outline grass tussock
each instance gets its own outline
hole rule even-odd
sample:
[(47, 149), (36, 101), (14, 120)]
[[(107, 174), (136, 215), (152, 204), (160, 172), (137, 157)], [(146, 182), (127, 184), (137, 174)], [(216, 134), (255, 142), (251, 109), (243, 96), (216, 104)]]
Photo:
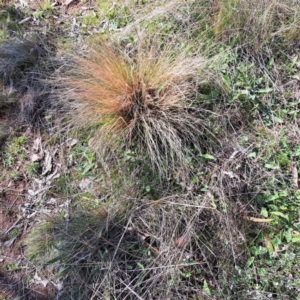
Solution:
[(81, 58), (78, 61), (78, 67), (68, 80), (73, 90), (67, 98), (79, 100), (75, 122), (101, 125), (93, 141), (96, 148), (108, 148), (110, 153), (119, 148), (132, 149), (143, 156), (162, 174), (175, 169), (187, 169), (187, 154), (193, 155), (192, 151), (199, 153), (203, 145), (201, 139), (206, 127), (206, 122), (202, 116), (199, 94), (200, 85), (209, 82), (209, 75), (205, 67), (208, 63), (203, 57), (192, 58), (183, 53), (178, 55), (166, 50), (160, 51), (151, 50), (147, 52), (139, 49), (133, 58), (101, 42), (94, 46), (89, 57), (85, 59)]
[(2, 79), (3, 87), (2, 92), (6, 106), (11, 106), (14, 114), (18, 116), (18, 121), (22, 124), (41, 124), (43, 115), (46, 109), (50, 109), (54, 105), (51, 99), (51, 84), (44, 79), (48, 78), (60, 64), (59, 60), (54, 58), (55, 52), (50, 45), (39, 39), (32, 38), (27, 40), (17, 40), (8, 41), (0, 46), (0, 75)]
[(259, 51), (263, 46), (270, 45), (274, 48), (278, 47), (282, 42), (293, 43), (299, 40), (300, 13), (299, 8), (295, 1), (269, 1), (257, 0), (253, 1), (239, 0), (233, 0), (227, 1), (220, 0), (215, 4), (214, 27), (215, 35), (222, 40), (237, 45), (242, 45), (245, 49)]
[[(276, 1), (262, 0), (256, 0), (252, 1), (242, 0), (212, 0), (210, 1), (171, 1), (167, 4), (158, 7), (149, 11), (145, 10), (142, 14), (133, 16), (135, 21), (131, 22), (118, 32), (118, 36), (124, 39), (128, 39), (128, 36), (135, 37), (138, 35), (143, 36), (157, 36), (167, 44), (175, 41), (178, 43), (189, 44), (192, 48), (201, 49), (208, 53), (220, 53), (220, 47), (238, 47), (242, 49), (245, 54), (255, 55), (264, 53), (270, 56), (270, 52), (275, 52), (284, 48), (291, 53), (299, 41), (299, 26), (300, 19), (299, 4), (293, 0)], [(134, 7), (130, 7), (130, 11), (134, 11)]]
[[(211, 286), (222, 295), (222, 288), (216, 279), (220, 276), (226, 279), (231, 277), (232, 271), (229, 262), (233, 259), (240, 261), (235, 252), (241, 245), (243, 241), (237, 246), (230, 242), (230, 235), (239, 233), (232, 223), (230, 232), (225, 230), (227, 219), (211, 206), (209, 196), (205, 200), (186, 195), (170, 196), (154, 201), (136, 199), (124, 208), (124, 204), (116, 199), (107, 213), (103, 209), (86, 210), (71, 210), (69, 219), (48, 217), (46, 223), (39, 228), (52, 228), (52, 238), (47, 230), (33, 231), (28, 241), (27, 255), (40, 266), (47, 266), (49, 272), (56, 273), (56, 280), (62, 284), (63, 288), (60, 295), (64, 299), (103, 299), (112, 297), (118, 299), (157, 299), (180, 298), (187, 299), (201, 295), (205, 299), (209, 299), (210, 291), (208, 287), (205, 291), (204, 287), (209, 281)], [(218, 265), (225, 266), (220, 269)]]

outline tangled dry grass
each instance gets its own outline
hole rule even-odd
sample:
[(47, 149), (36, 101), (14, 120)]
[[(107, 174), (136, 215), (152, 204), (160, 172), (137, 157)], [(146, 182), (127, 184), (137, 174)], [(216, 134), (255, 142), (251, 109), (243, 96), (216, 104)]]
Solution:
[(0, 73), (3, 79), (4, 86), (3, 91), (4, 98), (3, 105), (7, 101), (10, 107), (16, 107), (15, 112), (17, 112), (19, 124), (35, 125), (42, 124), (43, 113), (53, 107), (54, 102), (51, 98), (51, 93), (52, 87), (46, 79), (50, 77), (54, 70), (58, 68), (61, 62), (54, 58), (55, 52), (47, 42), (37, 38), (31, 38), (33, 39), (23, 40), (16, 39), (2, 44), (0, 50)]
[(222, 155), (218, 164), (212, 163), (199, 169), (206, 175), (200, 178), (207, 188), (202, 190), (202, 185), (195, 184), (185, 191), (177, 189), (177, 194), (172, 190), (161, 191), (159, 200), (144, 196), (142, 191), (129, 189), (128, 186), (135, 187), (138, 179), (135, 175), (127, 173), (123, 183), (111, 191), (109, 182), (105, 182), (101, 195), (105, 200), (96, 205), (93, 199), (82, 199), (76, 203), (76, 208), (71, 208), (60, 216), (48, 216), (32, 230), (27, 239), (26, 256), (38, 266), (46, 266), (46, 276), (51, 277), (55, 276), (63, 287), (59, 296), (66, 299), (75, 298), (102, 299), (112, 297), (119, 299), (187, 299), (200, 296), (204, 299), (211, 299), (210, 290), (202, 287), (206, 284), (221, 297), (229, 296), (236, 265), (244, 264), (247, 260), (246, 232), (254, 225), (246, 218), (257, 213), (253, 199), (261, 192), (255, 188), (263, 176), (268, 180), (269, 176), (253, 165), (253, 160), (247, 158), (249, 149), (244, 149), (233, 136), (219, 151)]
[(251, 51), (258, 52), (264, 47), (272, 45), (271, 49), (275, 49), (277, 43), (285, 42), (292, 44), (299, 39), (299, 24), (300, 26), (299, 10), (295, 4), (295, 1), (263, 1), (259, 0), (251, 1), (237, 0), (223, 1), (219, 0), (215, 5), (214, 28), (215, 35), (224, 41), (231, 41), (231, 43), (242, 46), (247, 51), (251, 54)]

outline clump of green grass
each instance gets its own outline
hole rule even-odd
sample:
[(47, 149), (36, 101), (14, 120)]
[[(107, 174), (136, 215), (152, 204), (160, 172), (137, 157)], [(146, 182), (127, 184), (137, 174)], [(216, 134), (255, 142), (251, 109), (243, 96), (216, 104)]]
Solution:
[(99, 128), (93, 141), (93, 145), (97, 148), (108, 149), (111, 154), (117, 149), (132, 149), (150, 161), (152, 166), (162, 174), (168, 174), (171, 170), (188, 169), (187, 155), (193, 155), (200, 152), (203, 145), (202, 138), (206, 127), (201, 108), (201, 99), (198, 90), (201, 84), (209, 82), (209, 75), (206, 68), (207, 62), (203, 57), (190, 57), (185, 54), (175, 54), (170, 50), (157, 51), (151, 50), (147, 52), (143, 49), (138, 50), (132, 58), (100, 41), (92, 46), (92, 50), (88, 58), (78, 58), (77, 68), (67, 80), (73, 90), (67, 96), (70, 100), (77, 99), (76, 116), (75, 122), (88, 125), (98, 124)]
[(43, 221), (36, 225), (27, 237), (26, 242), (26, 254), (28, 258), (38, 264), (47, 262), (55, 257), (55, 241), (55, 236), (58, 232), (57, 224), (61, 224), (60, 223), (62, 219), (59, 217), (53, 217), (52, 219), (46, 218)]
[(99, 24), (99, 20), (96, 15), (86, 15), (88, 16), (84, 16), (82, 21), (83, 23), (84, 24), (89, 27), (96, 26)]

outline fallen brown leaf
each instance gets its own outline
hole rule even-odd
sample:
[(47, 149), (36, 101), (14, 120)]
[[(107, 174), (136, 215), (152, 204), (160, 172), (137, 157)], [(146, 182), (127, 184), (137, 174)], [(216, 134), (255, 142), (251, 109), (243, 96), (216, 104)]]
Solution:
[(7, 248), (9, 248), (14, 242), (16, 238), (15, 236), (14, 238), (13, 238), (9, 240), (7, 240), (7, 241), (2, 243), (1, 241), (0, 246), (0, 247)]
[(296, 164), (293, 162), (291, 162), (290, 170), (292, 174), (292, 178), (294, 185), (295, 188), (298, 188), (298, 180), (299, 180), (298, 176), (298, 172)]
[(176, 240), (175, 245), (177, 248), (181, 248), (185, 245), (187, 241), (186, 234), (185, 234), (181, 236)]
[(46, 279), (42, 280), (41, 277), (40, 278), (36, 272), (35, 276), (34, 276), (32, 281), (37, 284), (42, 284), (45, 288), (48, 284), (49, 282), (50, 281)]
[(46, 150), (45, 153), (46, 154), (45, 157), (43, 168), (42, 175), (45, 175), (52, 170), (52, 158), (49, 151)]
[(63, 4), (66, 5), (67, 7), (74, 2), (76, 1), (74, 0), (66, 0), (61, 2), (65, 3)]
[(43, 154), (32, 154), (31, 157), (31, 162), (35, 162), (40, 161), (43, 159)]

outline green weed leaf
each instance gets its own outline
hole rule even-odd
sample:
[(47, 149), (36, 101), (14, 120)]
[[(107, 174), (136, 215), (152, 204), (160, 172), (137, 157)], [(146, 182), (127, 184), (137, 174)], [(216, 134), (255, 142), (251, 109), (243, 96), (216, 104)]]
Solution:
[(253, 263), (255, 259), (255, 258), (253, 255), (252, 257), (248, 259), (247, 263), (247, 267), (250, 267)]
[(200, 156), (206, 159), (214, 160), (215, 158), (215, 157), (209, 154), (201, 154)]
[(45, 263), (45, 266), (50, 265), (55, 263), (61, 259), (61, 256), (58, 256), (50, 260)]
[(298, 59), (298, 56), (295, 56), (292, 61), (290, 66), (293, 67), (294, 67), (294, 66), (296, 63)]
[(299, 75), (292, 75), (289, 77), (295, 79), (300, 80), (300, 79)]
[(266, 208), (262, 208), (261, 211), (261, 215), (267, 218), (268, 216), (268, 210), (267, 212)]
[(274, 164), (273, 162), (272, 164), (270, 163), (266, 164), (265, 163), (265, 167), (269, 169), (277, 170), (281, 168), (279, 166)]
[(282, 213), (283, 212), (274, 211), (276, 212), (271, 212), (271, 215), (275, 216), (273, 215), (281, 217), (287, 220), (288, 220), (288, 216)]
[(137, 262), (137, 264), (144, 272), (145, 268), (141, 263)]
[(288, 230), (284, 235), (285, 238), (288, 243), (292, 240), (292, 235), (291, 230)]
[(256, 152), (252, 152), (246, 156), (249, 158), (255, 158), (257, 156)]
[(297, 243), (300, 242), (300, 234), (299, 236), (293, 237), (292, 240), (293, 243)]
[(273, 91), (273, 89), (271, 88), (265, 88), (257, 90), (257, 93), (269, 93)]
[(205, 292), (209, 295), (211, 295), (211, 293), (210, 289), (206, 280), (204, 280), (203, 288)]
[(272, 119), (276, 122), (282, 124), (284, 121), (280, 118), (273, 115), (272, 114)]

